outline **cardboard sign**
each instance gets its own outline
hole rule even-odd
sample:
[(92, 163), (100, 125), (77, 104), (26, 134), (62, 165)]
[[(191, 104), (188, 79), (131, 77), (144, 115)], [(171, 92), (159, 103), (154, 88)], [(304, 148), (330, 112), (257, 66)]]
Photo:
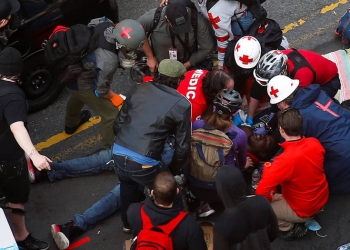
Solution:
[(125, 240), (124, 247), (125, 250), (130, 250), (132, 242), (132, 239), (128, 239), (130, 240)]

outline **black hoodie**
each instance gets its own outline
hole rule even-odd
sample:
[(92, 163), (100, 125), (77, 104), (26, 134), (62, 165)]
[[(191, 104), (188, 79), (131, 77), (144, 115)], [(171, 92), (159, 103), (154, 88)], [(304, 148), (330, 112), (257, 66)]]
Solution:
[(249, 198), (246, 197), (246, 185), (243, 177), (241, 171), (234, 167), (230, 166), (222, 166), (218, 171), (216, 180), (217, 192), (224, 204), (225, 210), (216, 223), (214, 227), (214, 250), (231, 250), (235, 249), (246, 250), (270, 249), (270, 243), (278, 236), (278, 227), (277, 218), (268, 200), (262, 196), (257, 196)]
[[(192, 216), (187, 215), (178, 225), (173, 231), (170, 235), (173, 241), (173, 250), (207, 250), (206, 244), (204, 240), (204, 234), (202, 229)], [(179, 214), (180, 210), (181, 209), (173, 207), (171, 208), (162, 208), (155, 205), (151, 199), (147, 198), (145, 201), (144, 207), (145, 213), (149, 216), (153, 226), (162, 225), (167, 223)], [(128, 220), (134, 237), (138, 235), (142, 228), (142, 221), (141, 217), (140, 210), (143, 204), (141, 203), (135, 203), (130, 205), (127, 214)]]

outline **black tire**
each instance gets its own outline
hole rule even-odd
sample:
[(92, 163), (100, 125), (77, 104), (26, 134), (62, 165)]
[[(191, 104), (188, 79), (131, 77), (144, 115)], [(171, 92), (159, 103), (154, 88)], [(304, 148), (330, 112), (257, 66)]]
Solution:
[(45, 108), (58, 98), (64, 87), (64, 84), (59, 84), (58, 75), (46, 68), (45, 64), (44, 51), (42, 50), (35, 54), (28, 57), (24, 59), (24, 68), (22, 74), (22, 84), (21, 86), (24, 91), (26, 95), (29, 106), (29, 112), (34, 112), (39, 111)]

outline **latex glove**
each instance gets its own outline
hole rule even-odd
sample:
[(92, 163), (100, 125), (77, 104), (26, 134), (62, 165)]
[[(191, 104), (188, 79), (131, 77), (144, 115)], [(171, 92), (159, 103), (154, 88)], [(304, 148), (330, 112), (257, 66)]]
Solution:
[(239, 113), (238, 112), (234, 117), (234, 124), (235, 126), (239, 126), (245, 122), (241, 119), (241, 117)]
[(248, 117), (247, 116), (246, 121), (247, 124), (252, 126), (253, 124), (253, 118), (252, 117)]
[(270, 113), (269, 117), (269, 121), (274, 117), (275, 113)]
[(110, 99), (113, 105), (116, 107), (120, 106), (122, 103), (123, 105), (123, 103), (126, 98), (124, 95), (120, 94), (117, 94), (113, 96), (114, 97)]
[(254, 133), (255, 134), (259, 134), (266, 135), (267, 133), (266, 128), (265, 130), (265, 126), (264, 126), (262, 127), (261, 127), (255, 130)]

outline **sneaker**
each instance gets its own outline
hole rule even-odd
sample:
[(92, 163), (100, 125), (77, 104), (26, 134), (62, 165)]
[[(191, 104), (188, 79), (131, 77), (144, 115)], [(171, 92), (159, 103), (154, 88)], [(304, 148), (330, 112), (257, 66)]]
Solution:
[(46, 170), (39, 171), (33, 164), (30, 158), (27, 158), (27, 162), (28, 170), (29, 179), (30, 183), (35, 183), (40, 181), (45, 178), (44, 177), (46, 173)]
[(295, 223), (293, 228), (291, 230), (287, 231), (279, 231), (279, 235), (283, 240), (290, 241), (294, 240), (301, 237), (305, 236), (307, 232), (307, 229), (304, 224), (300, 223)]
[(77, 126), (73, 127), (69, 127), (65, 126), (65, 133), (71, 135), (69, 134), (73, 134), (79, 127), (80, 126), (85, 123), (90, 119), (91, 115), (90, 111), (88, 110), (83, 110), (81, 113), (81, 118), (80, 122)]
[(51, 233), (54, 240), (56, 244), (59, 249), (66, 249), (68, 248), (70, 244), (70, 240), (71, 240), (77, 237), (83, 233), (83, 230), (76, 226), (74, 221), (72, 219), (71, 221), (63, 225), (52, 224), (51, 227)]
[(203, 203), (200, 207), (197, 212), (198, 216), (202, 218), (205, 217), (207, 217), (212, 214), (215, 213), (215, 210), (210, 207), (208, 203)]
[(6, 198), (4, 193), (2, 189), (0, 189), (0, 201), (5, 199)]
[(31, 236), (31, 234), (29, 234), (26, 238), (25, 240), (16, 242), (19, 248), (19, 249), (26, 250), (46, 250), (50, 248), (50, 247), (49, 243), (37, 239)]
[(131, 233), (131, 229), (126, 227), (123, 227), (123, 232), (126, 233), (130, 234)]

